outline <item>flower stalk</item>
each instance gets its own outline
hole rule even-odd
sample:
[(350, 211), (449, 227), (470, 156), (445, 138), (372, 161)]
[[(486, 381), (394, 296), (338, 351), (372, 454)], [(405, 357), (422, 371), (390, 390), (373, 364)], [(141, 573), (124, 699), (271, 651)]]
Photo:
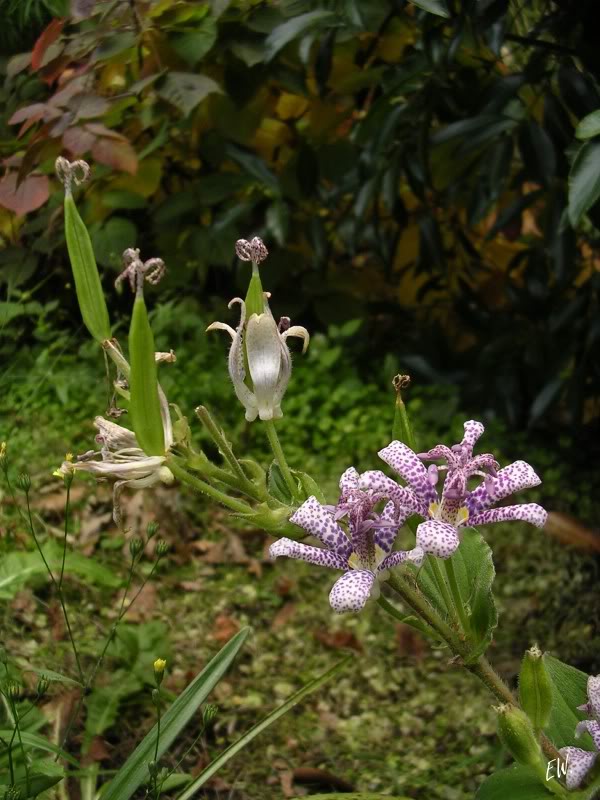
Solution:
[(298, 500), (298, 486), (292, 475), (289, 467), (274, 424), (273, 420), (265, 420), (263, 424), (273, 453), (291, 496), (293, 500)]

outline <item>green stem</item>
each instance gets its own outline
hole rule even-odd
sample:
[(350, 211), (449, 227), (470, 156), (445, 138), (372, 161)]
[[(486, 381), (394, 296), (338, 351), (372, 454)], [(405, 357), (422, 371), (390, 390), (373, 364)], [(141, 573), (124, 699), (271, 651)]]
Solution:
[(19, 717), (15, 701), (11, 700), (12, 711), (13, 713), (15, 730), (13, 733), (13, 741), (14, 739), (14, 733), (16, 732), (22, 756), (26, 778), (26, 786), (28, 795), (30, 791), (30, 777), (29, 766), (27, 762), (27, 758), (24, 747), (21, 734)]
[(253, 489), (252, 485), (235, 455), (226, 437), (223, 432), (215, 422), (207, 408), (203, 406), (199, 406), (194, 411), (211, 436), (224, 458), (228, 463), (239, 482), (247, 488)]
[[(400, 622), (406, 625), (406, 615), (402, 614), (396, 607), (387, 600), (384, 595), (380, 595), (377, 601), (381, 608), (382, 608), (391, 616)], [(439, 638), (433, 628), (423, 621), (421, 621), (421, 625), (425, 628), (426, 635), (437, 640)]]
[(49, 576), (57, 592), (69, 638), (75, 659), (80, 681), (83, 684), (85, 679), (69, 618), (63, 593), (62, 588), (57, 582), (55, 577), (50, 567), (36, 535), (30, 503), (29, 492), (25, 492), (27, 511), (27, 516), (32, 537), (45, 566)]
[(63, 582), (66, 558), (67, 545), (68, 529), (70, 506), (70, 493), (72, 481), (72, 476), (69, 476), (68, 481), (66, 484), (65, 518), (64, 525), (64, 529), (63, 548), (61, 566), (58, 583), (58, 589), (61, 590)]
[(454, 603), (455, 608), (458, 614), (464, 632), (467, 633), (470, 629), (469, 621), (461, 594), (453, 564), (451, 559), (444, 560), (444, 564)]
[(429, 564), (433, 573), (436, 584), (443, 598), (449, 617), (453, 616), (454, 603), (450, 594), (446, 580), (439, 566), (438, 559), (434, 556), (429, 556)]
[(167, 457), (166, 464), (175, 476), (183, 483), (205, 494), (234, 511), (238, 513), (246, 514), (252, 512), (252, 508), (247, 504), (230, 497), (206, 482), (192, 475), (182, 468), (173, 457)]
[(273, 420), (265, 420), (264, 424), (272, 451), (279, 466), (287, 486), (293, 499), (298, 499), (298, 489), (287, 463), (279, 438), (277, 434)]

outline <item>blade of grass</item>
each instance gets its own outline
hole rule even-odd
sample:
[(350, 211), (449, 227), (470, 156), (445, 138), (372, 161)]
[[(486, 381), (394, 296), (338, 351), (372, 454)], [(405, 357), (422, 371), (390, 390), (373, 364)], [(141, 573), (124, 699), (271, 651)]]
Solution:
[[(233, 637), (229, 641), (178, 697), (161, 719), (161, 732), (158, 749), (158, 758), (168, 749), (181, 731), (185, 727), (201, 704), (226, 672), (247, 638), (251, 628), (244, 628)], [(155, 725), (120, 769), (101, 794), (102, 800), (128, 800), (148, 776), (148, 763), (154, 759), (157, 733), (157, 725)]]
[(297, 704), (306, 696), (319, 688), (342, 669), (354, 656), (348, 656), (324, 674), (309, 682), (293, 695), (284, 703), (259, 722), (225, 750), (199, 775), (194, 780), (181, 794), (177, 796), (176, 800), (190, 800), (209, 778), (210, 778), (226, 763), (232, 758), (244, 747), (264, 730)]

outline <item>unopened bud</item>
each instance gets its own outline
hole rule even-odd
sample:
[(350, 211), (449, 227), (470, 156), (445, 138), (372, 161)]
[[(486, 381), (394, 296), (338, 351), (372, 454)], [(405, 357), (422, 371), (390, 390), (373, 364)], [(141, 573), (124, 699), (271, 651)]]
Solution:
[(130, 553), (133, 558), (137, 557), (142, 551), (144, 546), (142, 541), (139, 537), (135, 537), (130, 541), (129, 546)]
[(147, 531), (147, 537), (149, 541), (155, 536), (159, 528), (159, 524), (154, 521), (149, 523), (148, 522)]
[(552, 683), (546, 667), (544, 653), (535, 645), (526, 652), (523, 659), (519, 676), (519, 698), (523, 709), (531, 721), (536, 731), (542, 730), (548, 723), (552, 708), (553, 698)]
[(167, 663), (165, 659), (158, 658), (154, 661), (153, 665), (155, 682), (159, 687), (163, 679), (165, 668)]
[(31, 479), (28, 473), (22, 473), (17, 476), (16, 482), (16, 486), (22, 491), (27, 494), (30, 490), (31, 486)]
[(153, 760), (148, 763), (148, 770), (152, 778), (157, 777), (159, 769), (158, 765), (156, 761)]
[(154, 690), (153, 688), (151, 695), (153, 704), (157, 707), (160, 705), (160, 694), (159, 690), (155, 688)]
[(205, 729), (211, 726), (216, 717), (218, 713), (218, 707), (213, 704), (207, 704), (202, 710), (203, 725)]
[(36, 692), (39, 698), (45, 695), (49, 687), (49, 681), (47, 677), (43, 675), (41, 675), (38, 681)]
[(21, 697), (22, 691), (22, 687), (15, 681), (10, 681), (6, 687), (6, 692), (9, 698), (13, 700), (17, 700)]
[(507, 704), (496, 708), (498, 715), (498, 733), (502, 742), (518, 763), (530, 766), (536, 766), (540, 763), (541, 751), (529, 718), (521, 709)]
[(7, 460), (6, 451), (7, 447), (6, 442), (0, 442), (0, 469), (5, 473), (7, 469)]
[(157, 542), (156, 549), (156, 553), (157, 557), (161, 558), (167, 555), (169, 551), (169, 546), (166, 541), (161, 539)]

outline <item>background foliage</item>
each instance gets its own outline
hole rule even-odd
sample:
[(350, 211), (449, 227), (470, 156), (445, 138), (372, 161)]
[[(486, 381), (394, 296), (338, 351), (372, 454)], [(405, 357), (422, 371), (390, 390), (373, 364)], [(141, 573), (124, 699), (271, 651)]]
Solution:
[(144, 256), (164, 255), (170, 268), (167, 295), (185, 291), (210, 306), (210, 297), (228, 298), (244, 282), (232, 257), (234, 240), (253, 231), (269, 240), (273, 252), (263, 271), (276, 308), (314, 328), (362, 318), (362, 338), (355, 347), (364, 369), (374, 349), (400, 355), (403, 367), (425, 381), (459, 384), (464, 399), (519, 425), (598, 424), (598, 239), (600, 171), (598, 56), (593, 39), (593, 2), (518, 2), (502, 0), (409, 3), (402, 0), (248, 2), (164, 0), (59, 3), (3, 0), (4, 13), (15, 22), (4, 52), (26, 51), (36, 30), (34, 51), (3, 59), (5, 113), (0, 121), (0, 146), (7, 171), (0, 182), (0, 275), (6, 298), (0, 305), (4, 356), (11, 353), (13, 341), (32, 331), (32, 317), (78, 324), (64, 253), (54, 159), (60, 152), (92, 161), (95, 178), (81, 202), (109, 285), (125, 246), (142, 245)]

